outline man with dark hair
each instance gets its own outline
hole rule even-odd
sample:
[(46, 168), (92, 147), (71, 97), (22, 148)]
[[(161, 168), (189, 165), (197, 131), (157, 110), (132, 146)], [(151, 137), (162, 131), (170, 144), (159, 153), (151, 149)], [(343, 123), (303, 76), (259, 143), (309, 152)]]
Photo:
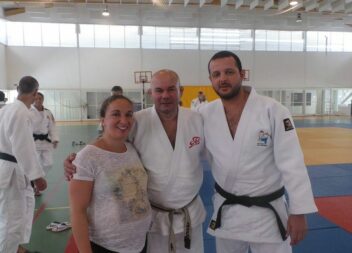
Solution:
[(113, 86), (111, 90), (111, 95), (123, 95), (123, 90), (121, 86)]
[(32, 135), (31, 129), (31, 121), (29, 113), (29, 109), (35, 98), (39, 85), (36, 79), (30, 76), (26, 76), (21, 79), (17, 88), (18, 92), (18, 96), (16, 101), (0, 110), (0, 212), (0, 253), (16, 253), (20, 244), (28, 243), (30, 238), (34, 207), (34, 196), (30, 181), (34, 181), (34, 183), (38, 189), (43, 190), (46, 188), (46, 182), (44, 178), (44, 173), (38, 160)]
[[(44, 107), (44, 95), (40, 92), (38, 92), (34, 102), (30, 109), (30, 113), (32, 122), (33, 132), (33, 136), (35, 143), (38, 156), (45, 174), (47, 174), (52, 167), (53, 163), (53, 151), (57, 146), (59, 142), (59, 138), (56, 129), (56, 125), (54, 117), (50, 110)], [(35, 187), (35, 196), (42, 195)]]
[[(289, 244), (294, 245), (304, 238), (307, 228), (305, 214), (317, 211), (314, 201), (310, 183), (299, 142), (290, 113), (284, 106), (270, 98), (258, 95), (252, 87), (241, 85), (244, 77), (240, 60), (238, 56), (228, 51), (221, 51), (213, 56), (209, 62), (208, 67), (210, 80), (215, 91), (221, 97), (200, 109), (204, 122), (204, 133), (206, 141), (206, 147), (209, 153), (213, 176), (216, 182), (215, 187), (216, 191), (213, 198), (214, 212), (209, 226), (208, 232), (216, 237), (216, 244), (217, 252), (226, 253), (247, 253), (250, 248), (252, 253), (289, 253), (293, 251)], [(284, 195), (285, 191), (288, 195), (288, 206)]]
[(7, 100), (6, 96), (5, 98), (5, 93), (2, 91), (0, 91), (0, 109), (6, 104)]

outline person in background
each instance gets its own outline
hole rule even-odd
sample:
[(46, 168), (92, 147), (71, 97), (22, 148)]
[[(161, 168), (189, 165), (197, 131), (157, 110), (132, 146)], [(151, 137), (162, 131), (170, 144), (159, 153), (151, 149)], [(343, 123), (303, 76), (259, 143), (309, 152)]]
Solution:
[(123, 90), (121, 86), (113, 86), (111, 89), (111, 95), (123, 95)]
[(203, 91), (199, 91), (198, 94), (197, 98), (193, 99), (191, 102), (191, 110), (193, 110), (198, 111), (200, 107), (201, 107), (207, 104), (208, 102), (206, 98), (205, 93)]
[[(51, 111), (43, 106), (44, 99), (44, 95), (38, 91), (34, 103), (31, 105), (30, 112), (32, 122), (33, 132), (33, 137), (35, 142), (37, 154), (38, 154), (39, 160), (46, 175), (53, 166), (53, 149), (57, 148), (59, 142), (59, 138), (56, 129), (56, 125), (55, 120)], [(41, 195), (40, 191), (34, 187), (36, 197), (37, 196)]]
[[(123, 88), (120, 86), (113, 86), (111, 89), (111, 96), (116, 95), (123, 95)], [(102, 127), (101, 122), (99, 122), (98, 128), (97, 128), (99, 136), (101, 136), (103, 130)]]
[(146, 234), (150, 226), (151, 214), (151, 209), (147, 194), (147, 174), (133, 146), (126, 141), (133, 124), (133, 103), (126, 97), (113, 95), (105, 100), (101, 107), (100, 113), (103, 130), (102, 136), (85, 147), (78, 153), (74, 162), (77, 172), (69, 184), (69, 195), (72, 227), (73, 233), (79, 252), (90, 253), (101, 253), (124, 252), (136, 253), (141, 252), (145, 244)]
[(4, 105), (5, 107), (6, 101), (7, 103), (7, 98), (5, 97), (5, 93), (2, 91), (0, 91), (0, 110)]
[(14, 103), (7, 105), (0, 110), (0, 213), (0, 253), (8, 253), (27, 252), (20, 244), (28, 243), (30, 239), (34, 209), (34, 196), (30, 181), (33, 181), (36, 187), (40, 190), (44, 190), (46, 187), (45, 175), (37, 156), (35, 145), (32, 135), (29, 108), (34, 101), (38, 90), (39, 85), (37, 80), (30, 76), (26, 76), (21, 79), (17, 88), (18, 94), (17, 99)]

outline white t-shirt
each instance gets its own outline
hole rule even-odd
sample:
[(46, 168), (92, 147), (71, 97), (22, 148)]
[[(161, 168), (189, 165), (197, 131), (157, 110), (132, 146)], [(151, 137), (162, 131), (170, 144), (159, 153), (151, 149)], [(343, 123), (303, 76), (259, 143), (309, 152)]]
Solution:
[(109, 250), (124, 253), (134, 253), (139, 252), (143, 249), (147, 231), (150, 227), (151, 215), (151, 209), (147, 194), (147, 175), (141, 162), (135, 150), (131, 144), (126, 143), (127, 151), (123, 153), (117, 153), (104, 150), (92, 145), (88, 145), (79, 152), (73, 163), (77, 168), (77, 172), (73, 177), (74, 179), (87, 181), (94, 181), (94, 185), (91, 202), (88, 209), (89, 231), (89, 237), (91, 241)]

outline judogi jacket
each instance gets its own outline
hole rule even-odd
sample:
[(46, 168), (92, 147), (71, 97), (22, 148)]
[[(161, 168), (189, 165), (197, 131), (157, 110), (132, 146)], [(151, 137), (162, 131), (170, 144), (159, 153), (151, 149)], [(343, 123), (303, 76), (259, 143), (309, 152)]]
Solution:
[(44, 139), (40, 140), (40, 139), (35, 140), (36, 146), (38, 150), (45, 150), (49, 148), (52, 148), (52, 143), (50, 142), (59, 141), (59, 138), (57, 134), (55, 121), (51, 111), (45, 108), (44, 109), (43, 111), (39, 111), (33, 104), (30, 109), (30, 113), (32, 121), (33, 133), (34, 135), (41, 136), (48, 135), (47, 138), (48, 139)]
[[(289, 201), (287, 206), (284, 195), (270, 203), (277, 211), (286, 229), (288, 214), (304, 214), (318, 211), (314, 202), (310, 182), (299, 142), (290, 113), (287, 109), (273, 99), (258, 95), (253, 88), (243, 86), (250, 93), (239, 122), (234, 138), (232, 138), (227, 122), (223, 104), (220, 99), (213, 101), (200, 110), (204, 120), (204, 130), (206, 141), (206, 148), (209, 153), (213, 176), (218, 185), (227, 192), (237, 196), (248, 196), (253, 197), (271, 194), (284, 186), (288, 195)], [(247, 207), (243, 205), (236, 204), (223, 206), (221, 226), (216, 229), (209, 225), (208, 232), (212, 235), (223, 238), (257, 242), (281, 242), (282, 238), (279, 232), (277, 221), (272, 210), (256, 206)], [(211, 224), (216, 220), (218, 210), (225, 199), (216, 192), (214, 198), (214, 212)]]
[(19, 185), (25, 189), (27, 184), (33, 180), (45, 176), (37, 157), (35, 146), (32, 135), (31, 121), (28, 109), (24, 103), (18, 100), (13, 103), (7, 105), (0, 110), (0, 152), (14, 156), (18, 162), (16, 163), (0, 159), (0, 187), (4, 189), (9, 187), (11, 177), (15, 170), (19, 181)]
[[(203, 178), (203, 174), (200, 157), (204, 147), (203, 122), (200, 114), (181, 107), (179, 107), (177, 127), (177, 135), (174, 150), (164, 129), (160, 119), (154, 107), (152, 107), (135, 113), (135, 123), (134, 128), (131, 133), (130, 139), (135, 147), (148, 174), (148, 195), (151, 202), (163, 207), (170, 209), (178, 209), (186, 206), (191, 203), (187, 208), (189, 213), (192, 227), (199, 225), (204, 221), (206, 213), (201, 198), (197, 196), (201, 186)], [(160, 212), (153, 209), (153, 214), (151, 231), (165, 235), (169, 235), (169, 218), (167, 212)], [(183, 215), (175, 215), (173, 222), (173, 229), (175, 233), (180, 233), (184, 231)]]

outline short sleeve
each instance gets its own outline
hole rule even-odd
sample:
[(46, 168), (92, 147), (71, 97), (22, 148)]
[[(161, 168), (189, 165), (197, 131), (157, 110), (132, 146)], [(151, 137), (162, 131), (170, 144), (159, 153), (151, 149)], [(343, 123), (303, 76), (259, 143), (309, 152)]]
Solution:
[(76, 157), (73, 163), (76, 167), (76, 172), (73, 176), (73, 179), (79, 180), (90, 181), (94, 181), (96, 177), (97, 173), (97, 166), (95, 166), (95, 164), (94, 160), (95, 156), (93, 153), (92, 148), (88, 145), (79, 152), (78, 152)]

